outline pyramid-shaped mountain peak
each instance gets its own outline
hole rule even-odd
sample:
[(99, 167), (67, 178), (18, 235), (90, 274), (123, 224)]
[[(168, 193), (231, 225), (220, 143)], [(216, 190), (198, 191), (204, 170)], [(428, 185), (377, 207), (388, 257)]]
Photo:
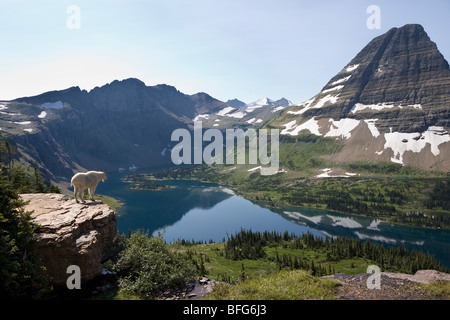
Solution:
[(393, 28), (369, 42), (339, 73), (332, 77), (317, 95), (299, 106), (288, 108), (280, 119), (281, 134), (296, 135), (305, 130), (316, 135), (341, 139), (345, 147), (335, 157), (336, 161), (351, 161), (355, 160), (374, 161), (387, 161), (418, 166), (425, 169), (436, 168), (450, 170), (447, 159), (450, 154), (450, 118), (449, 114), (450, 100), (450, 71), (448, 63), (420, 24), (410, 24), (399, 28)]
[[(450, 127), (450, 122), (445, 115), (446, 110), (450, 104), (450, 74), (449, 65), (434, 43), (427, 34), (422, 26), (417, 24), (409, 24), (399, 28), (393, 28), (384, 34), (373, 39), (335, 76), (324, 86), (320, 93), (306, 103), (304, 109), (301, 114), (320, 117), (331, 117), (336, 120), (354, 115), (355, 110), (374, 105), (409, 106), (413, 109), (419, 109), (426, 114), (426, 118), (436, 125)], [(412, 124), (405, 122), (395, 122), (393, 118), (386, 122), (386, 129), (392, 127), (398, 129), (402, 126)], [(425, 123), (413, 123), (413, 128), (424, 129)]]

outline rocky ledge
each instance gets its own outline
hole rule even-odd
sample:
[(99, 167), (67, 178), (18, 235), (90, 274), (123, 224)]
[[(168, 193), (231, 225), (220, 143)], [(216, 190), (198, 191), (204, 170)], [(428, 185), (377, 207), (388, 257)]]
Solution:
[(73, 273), (68, 273), (67, 268), (72, 265), (79, 266), (81, 275), (81, 282), (85, 282), (93, 279), (102, 273), (103, 268), (102, 263), (110, 257), (115, 249), (117, 240), (116, 219), (115, 213), (108, 205), (98, 201), (94, 202), (89, 201), (84, 204), (79, 204), (73, 199), (61, 194), (22, 194), (21, 198), (26, 201), (25, 210), (32, 211), (32, 223), (39, 225), (35, 250), (41, 259), (41, 263), (45, 266), (47, 272), (51, 277), (54, 285), (65, 285), (68, 278)]

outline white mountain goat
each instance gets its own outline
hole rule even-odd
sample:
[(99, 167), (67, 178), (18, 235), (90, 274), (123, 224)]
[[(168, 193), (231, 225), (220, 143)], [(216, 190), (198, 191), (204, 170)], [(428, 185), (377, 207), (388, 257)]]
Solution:
[(85, 202), (83, 198), (83, 193), (86, 188), (89, 190), (90, 200), (94, 201), (93, 195), (97, 186), (100, 181), (107, 182), (106, 171), (90, 171), (85, 173), (78, 173), (73, 176), (71, 180), (71, 185), (74, 186), (75, 199), (78, 204), (79, 202), (77, 195), (79, 195), (80, 199), (83, 203)]

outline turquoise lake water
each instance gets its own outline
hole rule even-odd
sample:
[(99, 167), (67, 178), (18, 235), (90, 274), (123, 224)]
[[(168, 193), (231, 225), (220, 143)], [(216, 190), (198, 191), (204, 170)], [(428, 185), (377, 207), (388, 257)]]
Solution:
[(158, 191), (130, 190), (129, 184), (120, 180), (130, 172), (108, 174), (108, 182), (98, 184), (97, 193), (108, 195), (121, 201), (124, 205), (118, 209), (117, 227), (120, 233), (137, 230), (162, 233), (165, 240), (169, 242), (181, 239), (200, 241), (221, 241), (242, 229), (250, 229), (254, 231), (262, 231), (267, 230), (300, 234), (309, 232), (317, 236), (339, 236), (354, 237), (364, 240), (369, 240), (393, 246), (403, 245), (411, 249), (421, 250), (435, 255), (443, 265), (450, 267), (450, 230), (434, 230), (394, 225), (363, 217), (356, 217), (329, 211), (287, 207), (280, 209), (268, 209), (234, 194), (232, 190), (224, 186), (193, 181), (163, 181), (164, 184), (171, 185), (175, 188)]

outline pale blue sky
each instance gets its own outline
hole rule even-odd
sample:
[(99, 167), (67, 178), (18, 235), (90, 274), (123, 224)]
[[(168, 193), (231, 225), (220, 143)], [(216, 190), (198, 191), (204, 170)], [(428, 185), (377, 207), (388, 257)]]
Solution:
[[(399, 27), (409, 23), (420, 23), (448, 61), (450, 57), (450, 0), (421, 1), (401, 0), (390, 1), (362, 0), (332, 1), (264, 0), (144, 0), (100, 1), (96, 0), (12, 1), (0, 0), (0, 99), (9, 99), (77, 85), (88, 90), (120, 78), (137, 77), (149, 85), (168, 84), (187, 94), (205, 92), (222, 101), (237, 98), (248, 103), (264, 97), (275, 99), (285, 97), (297, 104), (312, 97), (372, 39), (393, 27)], [(371, 30), (366, 27), (367, 7), (373, 4), (381, 8), (381, 30)], [(67, 28), (66, 22), (70, 15), (66, 11), (71, 4), (80, 7), (81, 28), (73, 30)]]

